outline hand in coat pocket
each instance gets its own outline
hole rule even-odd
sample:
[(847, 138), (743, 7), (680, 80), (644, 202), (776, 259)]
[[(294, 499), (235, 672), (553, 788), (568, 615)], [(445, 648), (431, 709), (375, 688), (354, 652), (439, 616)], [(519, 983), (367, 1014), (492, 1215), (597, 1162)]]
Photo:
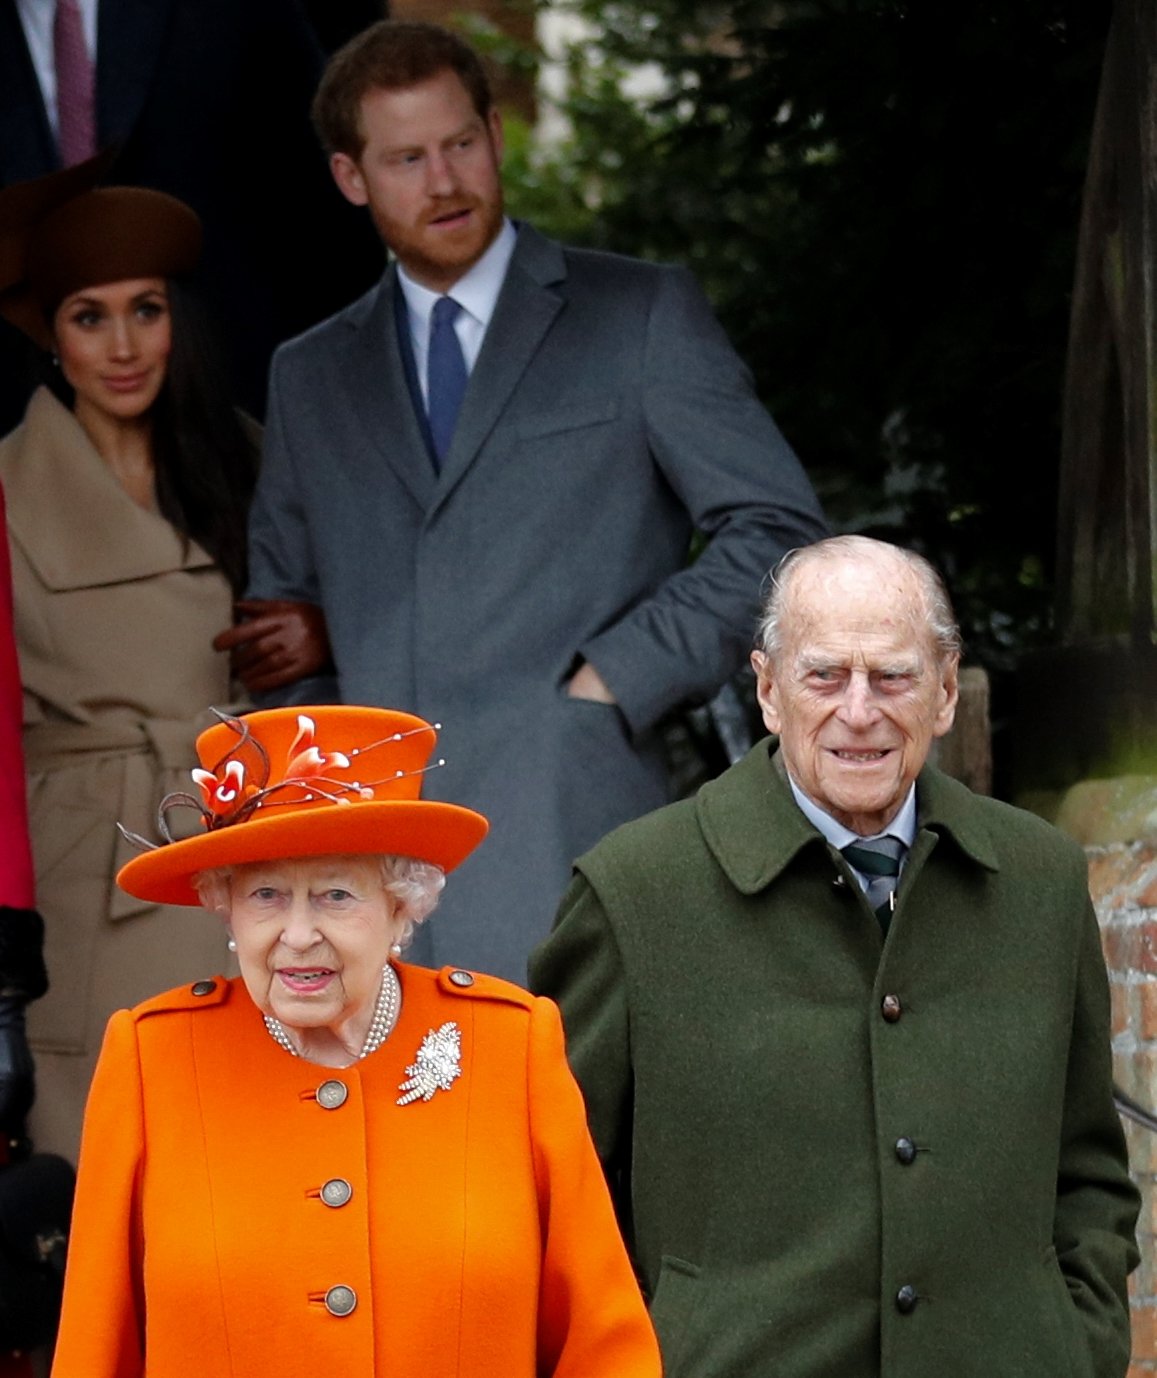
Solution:
[(608, 704), (614, 704), (618, 701), (595, 667), (588, 662), (582, 662), (567, 685), (567, 693), (570, 697)]

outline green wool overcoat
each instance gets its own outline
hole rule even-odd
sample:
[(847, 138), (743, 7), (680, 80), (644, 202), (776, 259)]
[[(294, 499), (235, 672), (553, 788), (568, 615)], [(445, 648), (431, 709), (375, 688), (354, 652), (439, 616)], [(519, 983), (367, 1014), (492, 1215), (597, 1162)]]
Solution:
[(767, 740), (695, 798), (623, 826), (581, 859), (552, 935), (531, 960), (531, 985), (562, 1005), (571, 1059), (660, 1336), (668, 1378), (1122, 1378), (1130, 1356), (1125, 1277), (1138, 1258), (1133, 1233), (1138, 1204), (1111, 1095), (1108, 988), (1082, 851), (1035, 817), (972, 793), (929, 767), (918, 778), (918, 825), (887, 941), (851, 872), (798, 809)]

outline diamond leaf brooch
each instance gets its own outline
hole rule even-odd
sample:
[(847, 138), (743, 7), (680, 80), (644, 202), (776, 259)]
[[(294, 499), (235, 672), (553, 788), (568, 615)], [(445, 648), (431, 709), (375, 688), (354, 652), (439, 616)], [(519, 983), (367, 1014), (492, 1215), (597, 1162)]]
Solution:
[(407, 1076), (398, 1089), (404, 1093), (395, 1102), (401, 1107), (419, 1100), (429, 1102), (438, 1090), (448, 1091), (461, 1073), (461, 1032), (458, 1024), (450, 1020), (436, 1030), (431, 1029), (423, 1039), (414, 1062), (405, 1069)]

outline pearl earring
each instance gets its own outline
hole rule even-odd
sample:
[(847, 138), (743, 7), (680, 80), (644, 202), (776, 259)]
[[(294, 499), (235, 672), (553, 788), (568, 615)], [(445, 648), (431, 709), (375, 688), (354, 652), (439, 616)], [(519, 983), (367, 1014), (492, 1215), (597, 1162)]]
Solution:
[(237, 944), (234, 938), (230, 937), (227, 942), (227, 948), (231, 953), (235, 953), (237, 950)]
[(402, 947), (400, 943), (393, 943), (390, 949), (391, 955), (396, 957), (401, 955)]

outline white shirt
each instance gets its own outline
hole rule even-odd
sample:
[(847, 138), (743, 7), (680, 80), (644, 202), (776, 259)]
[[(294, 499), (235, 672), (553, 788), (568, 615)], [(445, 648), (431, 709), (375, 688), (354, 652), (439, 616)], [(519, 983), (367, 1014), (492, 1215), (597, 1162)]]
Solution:
[(428, 402), (428, 357), (430, 320), (434, 305), (442, 295), (449, 295), (463, 308), (455, 319), (454, 328), (462, 348), (468, 373), (473, 370), (498, 299), (517, 240), (517, 232), (509, 220), (505, 218), (500, 232), (479, 260), (453, 286), (449, 293), (443, 294), (432, 291), (413, 280), (399, 264), (398, 278), (407, 306), (413, 353), (424, 402)]
[[(910, 849), (915, 839), (916, 831), (916, 787), (912, 785), (900, 809), (886, 829), (867, 838), (851, 831), (812, 801), (788, 774), (788, 780), (795, 800), (807, 818), (836, 850), (842, 850), (845, 846), (888, 836), (898, 839)], [(866, 892), (869, 879), (853, 868), (862, 888)], [(900, 862), (901, 873), (906, 862), (907, 852)]]
[[(24, 32), (29, 53), (42, 95), (47, 116), (54, 137), (59, 138), (59, 123), (56, 99), (56, 85), (53, 40), (53, 25), (56, 0), (16, 0), (16, 6)], [(82, 19), (86, 46), (91, 60), (96, 61), (98, 0), (77, 0)]]

